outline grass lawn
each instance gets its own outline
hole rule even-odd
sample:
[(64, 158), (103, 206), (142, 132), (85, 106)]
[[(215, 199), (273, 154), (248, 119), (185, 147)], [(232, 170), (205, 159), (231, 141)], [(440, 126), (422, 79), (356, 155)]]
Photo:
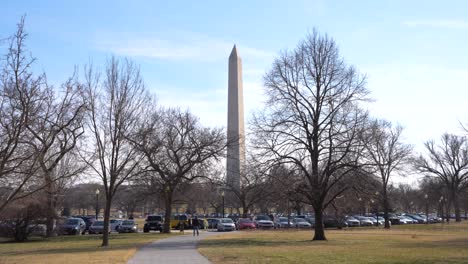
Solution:
[(312, 231), (266, 231), (240, 232), (213, 237), (203, 240), (199, 246), (199, 251), (214, 263), (419, 263), (423, 264), (434, 263), (468, 263), (468, 221), (460, 223), (420, 225), (395, 226), (390, 230), (371, 228), (359, 228), (343, 230), (326, 230), (327, 241), (311, 241), (313, 235)]
[(102, 240), (102, 235), (64, 236), (56, 237), (45, 240), (40, 239), (22, 243), (16, 243), (6, 242), (0, 243), (0, 263), (4, 264), (17, 263), (39, 264), (45, 263), (49, 264), (58, 263), (125, 263), (136, 251), (137, 247), (158, 239), (166, 238), (171, 235), (151, 232), (152, 233), (120, 234), (111, 234), (110, 241), (110, 246), (106, 248), (100, 247)]

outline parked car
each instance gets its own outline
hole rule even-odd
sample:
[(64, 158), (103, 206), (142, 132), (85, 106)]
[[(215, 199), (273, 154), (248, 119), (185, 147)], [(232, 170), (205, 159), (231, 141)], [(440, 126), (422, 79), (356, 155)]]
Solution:
[(163, 226), (164, 220), (163, 216), (159, 215), (148, 215), (145, 220), (145, 225), (144, 223), (143, 231), (146, 233), (150, 232), (152, 230), (163, 232)]
[(383, 218), (379, 218), (378, 220), (374, 217), (365, 217), (367, 218), (371, 221), (373, 226), (382, 226), (386, 223), (384, 223), (384, 219)]
[(122, 222), (122, 220), (116, 219), (111, 219), (109, 223), (110, 224), (110, 228), (111, 232), (114, 231), (118, 231), (118, 229)]
[(417, 223), (426, 223), (426, 219), (419, 216), (420, 215), (412, 214), (405, 214), (405, 216), (409, 217), (417, 221)]
[(254, 221), (257, 228), (274, 228), (274, 224), (272, 220), (266, 215), (257, 215), (259, 216), (255, 216), (253, 220)]
[(67, 218), (64, 223), (58, 226), (58, 233), (62, 235), (68, 234), (71, 235), (80, 235), (85, 233), (86, 228), (86, 224), (83, 219), (79, 218)]
[(219, 218), (207, 218), (208, 224), (208, 228), (211, 229), (216, 229), (217, 227), (218, 222), (219, 224)]
[(359, 220), (359, 225), (362, 226), (371, 226), (376, 225), (377, 221), (377, 220), (373, 219), (376, 221), (371, 220), (370, 217), (361, 216), (357, 215), (355, 215), (352, 217), (358, 220)]
[(347, 217), (346, 220), (345, 220), (349, 228), (350, 227), (356, 227), (360, 226), (360, 222), (359, 220), (355, 218), (350, 216), (351, 217)]
[[(102, 234), (104, 231), (104, 221), (98, 220), (100, 221), (95, 221), (90, 227), (88, 231), (90, 235), (91, 234)], [(110, 233), (110, 224), (109, 226), (109, 230), (106, 232)]]
[(428, 215), (429, 219), (429, 222), (432, 223), (440, 223), (442, 222), (442, 218), (437, 216), (436, 214), (430, 214)]
[(251, 229), (256, 229), (256, 225), (255, 224), (251, 219), (247, 218), (239, 218), (237, 222), (237, 226), (236, 226), (238, 230)]
[(123, 220), (120, 225), (118, 229), (118, 232), (121, 233), (134, 233), (138, 232), (138, 226), (134, 220)]
[(202, 229), (208, 229), (208, 222), (206, 218), (198, 218), (199, 222), (199, 228)]
[(315, 226), (315, 217), (313, 216), (308, 216), (304, 219), (309, 222), (314, 229)]
[(276, 221), (275, 222), (275, 227), (278, 228), (282, 228), (293, 227), (294, 225), (292, 221), (290, 220), (288, 223), (288, 217), (278, 217)]
[(220, 231), (234, 231), (236, 228), (233, 220), (229, 218), (222, 218), (217, 225), (217, 230)]
[(46, 225), (44, 224), (29, 224), (27, 228), (27, 232), (32, 236), (38, 236), (45, 237), (46, 235)]
[(305, 220), (305, 218), (294, 218), (292, 222), (294, 226), (294, 227), (299, 228), (310, 228), (312, 227), (310, 223)]
[(324, 218), (323, 223), (325, 228), (339, 228), (348, 227), (348, 226), (347, 222), (343, 219), (339, 219), (335, 217), (327, 216), (325, 217)]
[(95, 216), (91, 216), (89, 215), (85, 216), (81, 215), (77, 215), (79, 216), (73, 216), (73, 218), (79, 218), (83, 219), (86, 225), (86, 229), (84, 230), (88, 231), (90, 226), (91, 226), (94, 221), (96, 221), (96, 220)]
[(181, 215), (174, 215), (171, 217), (170, 224), (171, 228), (176, 229), (180, 229), (180, 225), (184, 225), (184, 229), (192, 228), (191, 227), (191, 225), (189, 221), (190, 219), (188, 215), (184, 214), (179, 214)]
[(400, 219), (404, 219), (408, 224), (417, 224), (418, 222), (417, 220), (410, 217), (406, 215), (402, 215), (401, 214)]

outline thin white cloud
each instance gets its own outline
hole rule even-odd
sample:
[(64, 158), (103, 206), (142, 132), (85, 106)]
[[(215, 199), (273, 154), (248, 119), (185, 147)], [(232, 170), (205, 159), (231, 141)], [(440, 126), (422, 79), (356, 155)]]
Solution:
[[(117, 36), (103, 36), (95, 42), (97, 49), (114, 53), (125, 56), (170, 60), (185, 60), (210, 61), (225, 60), (230, 51), (235, 43), (217, 39), (213, 39), (208, 37), (195, 34), (172, 34), (166, 37), (155, 36), (150, 33), (141, 33), (141, 35), (127, 34), (124, 33)], [(268, 59), (273, 57), (275, 53), (243, 45), (238, 43), (241, 55), (249, 58)]]
[(402, 24), (406, 26), (415, 27), (428, 27), (433, 28), (454, 29), (468, 29), (468, 21), (467, 21), (460, 19), (426, 19), (428, 20), (422, 19), (424, 20), (408, 20), (403, 22)]
[[(190, 109), (192, 113), (198, 116), (204, 125), (213, 126), (226, 126), (227, 122), (227, 87), (224, 89), (209, 89), (202, 91), (193, 92), (182, 88), (167, 88), (157, 90), (158, 102), (164, 106), (179, 107), (183, 109)], [(244, 90), (244, 118), (246, 123), (254, 111), (258, 111), (262, 107), (265, 100), (261, 83), (248, 81), (243, 84)], [(186, 95), (184, 97), (176, 96), (182, 93)]]

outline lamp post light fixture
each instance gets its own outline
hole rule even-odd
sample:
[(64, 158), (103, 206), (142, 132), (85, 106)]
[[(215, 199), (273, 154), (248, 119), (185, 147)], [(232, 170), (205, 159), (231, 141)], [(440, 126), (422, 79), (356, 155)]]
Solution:
[(427, 192), (424, 196), (425, 200), (426, 218), (426, 224), (427, 224), (429, 223), (428, 218), (428, 210), (429, 212), (428, 205), (428, 196)]
[(100, 191), (98, 187), (95, 192), (96, 196), (96, 220), (98, 219), (99, 213), (99, 195)]
[(222, 199), (222, 218), (226, 217), (225, 216), (225, 194), (224, 189), (221, 193)]

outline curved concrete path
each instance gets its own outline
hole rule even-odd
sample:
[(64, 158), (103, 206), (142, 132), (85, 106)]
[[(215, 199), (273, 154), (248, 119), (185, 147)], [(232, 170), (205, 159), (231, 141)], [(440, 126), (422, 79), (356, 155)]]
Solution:
[(193, 236), (192, 232), (186, 232), (186, 234), (155, 241), (139, 249), (136, 253), (127, 263), (132, 264), (162, 263), (181, 264), (187, 263), (194, 264), (210, 264), (211, 262), (199, 253), (197, 249), (197, 245), (200, 240), (208, 236), (219, 235), (219, 232), (212, 232), (200, 231), (200, 236)]

